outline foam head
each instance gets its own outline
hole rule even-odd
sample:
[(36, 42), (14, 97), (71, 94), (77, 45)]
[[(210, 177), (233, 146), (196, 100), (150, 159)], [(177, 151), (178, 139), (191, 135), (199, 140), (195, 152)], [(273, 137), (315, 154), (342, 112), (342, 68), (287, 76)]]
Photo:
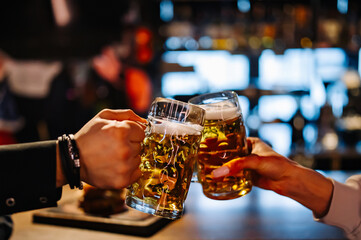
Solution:
[(234, 118), (240, 115), (241, 111), (239, 107), (235, 105), (228, 101), (222, 101), (224, 102), (214, 103), (200, 106), (206, 110), (205, 117), (206, 120), (218, 120), (216, 119), (222, 120), (226, 120)]
[(152, 133), (156, 133), (163, 134), (179, 136), (184, 135), (200, 135), (203, 129), (203, 127), (199, 125), (195, 124), (184, 123), (180, 123), (168, 121), (166, 120), (156, 119), (156, 123), (152, 123), (150, 126), (150, 130)]

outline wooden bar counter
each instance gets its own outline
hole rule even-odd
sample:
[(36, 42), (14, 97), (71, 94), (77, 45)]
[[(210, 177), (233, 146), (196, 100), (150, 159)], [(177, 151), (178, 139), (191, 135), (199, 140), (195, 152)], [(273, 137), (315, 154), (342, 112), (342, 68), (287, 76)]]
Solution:
[[(187, 240), (191, 239), (204, 240), (264, 239), (346, 239), (341, 229), (313, 221), (312, 212), (296, 202), (272, 192), (256, 188), (244, 197), (233, 200), (217, 201), (206, 198), (202, 192), (201, 185), (197, 183), (192, 183), (186, 202), (186, 212), (181, 219), (170, 222), (150, 237), (140, 237), (117, 233), (45, 224), (34, 223), (32, 219), (35, 211), (13, 214), (14, 229), (11, 240), (50, 240), (65, 240), (69, 239), (88, 240), (130, 240), (134, 239), (165, 240)], [(346, 178), (357, 172), (333, 171), (323, 173), (343, 183)], [(64, 188), (62, 202), (79, 196), (80, 192)]]

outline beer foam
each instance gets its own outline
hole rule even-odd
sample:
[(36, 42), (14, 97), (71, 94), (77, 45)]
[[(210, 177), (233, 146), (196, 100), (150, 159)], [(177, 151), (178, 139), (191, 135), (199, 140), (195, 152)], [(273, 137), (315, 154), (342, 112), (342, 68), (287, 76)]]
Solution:
[(240, 109), (234, 106), (221, 105), (217, 105), (209, 104), (211, 105), (206, 105), (202, 106), (206, 111), (205, 115), (205, 119), (208, 120), (214, 120), (218, 119), (225, 120), (234, 118), (240, 115)]
[(161, 134), (178, 135), (186, 135), (184, 134), (191, 135), (200, 135), (203, 128), (202, 126), (195, 124), (181, 123), (166, 121), (156, 119), (160, 123), (155, 124), (151, 124), (151, 132), (159, 133)]

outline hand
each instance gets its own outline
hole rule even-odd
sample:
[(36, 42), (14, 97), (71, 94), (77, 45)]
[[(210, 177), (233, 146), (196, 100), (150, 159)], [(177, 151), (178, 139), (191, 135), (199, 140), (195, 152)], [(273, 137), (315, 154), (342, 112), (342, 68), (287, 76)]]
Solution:
[(254, 174), (253, 183), (254, 185), (264, 189), (271, 190), (282, 195), (289, 197), (297, 201), (313, 211), (315, 215), (321, 217), (327, 213), (331, 199), (333, 190), (333, 185), (331, 181), (312, 169), (308, 169), (285, 157), (277, 153), (269, 146), (259, 139), (251, 137), (247, 139), (248, 145), (251, 150), (251, 154), (247, 156), (235, 159), (225, 164), (220, 168), (213, 171), (213, 177), (217, 178), (229, 175), (234, 175), (243, 169), (252, 169)]
[(252, 151), (247, 157), (237, 158), (227, 163), (223, 166), (213, 171), (213, 176), (217, 178), (227, 175), (234, 175), (242, 169), (250, 169), (254, 170), (253, 179), (253, 184), (261, 188), (274, 191), (284, 196), (284, 183), (289, 181), (293, 171), (293, 167), (299, 166), (296, 162), (292, 161), (285, 157), (277, 153), (268, 145), (259, 139), (251, 137), (247, 139), (249, 149)]
[(141, 160), (139, 154), (141, 150), (141, 144), (145, 135), (143, 126), (136, 122), (146, 123), (146, 120), (138, 116), (132, 110), (112, 110), (106, 109), (99, 113), (85, 125), (81, 128), (79, 132), (75, 134), (75, 139), (79, 149), (81, 165), (81, 179), (85, 182), (99, 188), (118, 189), (126, 187), (140, 177), (141, 173), (139, 166)]

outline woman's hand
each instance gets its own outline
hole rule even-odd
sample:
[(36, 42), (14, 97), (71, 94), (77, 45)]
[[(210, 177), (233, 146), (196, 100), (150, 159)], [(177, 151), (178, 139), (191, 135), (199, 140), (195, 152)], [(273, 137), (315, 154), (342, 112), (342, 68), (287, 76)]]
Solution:
[(268, 145), (259, 139), (251, 137), (247, 139), (251, 154), (247, 156), (235, 159), (227, 163), (223, 166), (213, 171), (213, 177), (217, 178), (229, 175), (234, 175), (238, 172), (244, 169), (248, 169), (253, 170), (253, 184), (261, 188), (273, 191), (277, 193), (291, 198), (297, 201), (313, 211), (317, 217), (321, 217), (327, 213), (332, 196), (333, 188), (332, 180), (326, 178), (314, 170), (306, 168), (287, 158), (277, 153)]

